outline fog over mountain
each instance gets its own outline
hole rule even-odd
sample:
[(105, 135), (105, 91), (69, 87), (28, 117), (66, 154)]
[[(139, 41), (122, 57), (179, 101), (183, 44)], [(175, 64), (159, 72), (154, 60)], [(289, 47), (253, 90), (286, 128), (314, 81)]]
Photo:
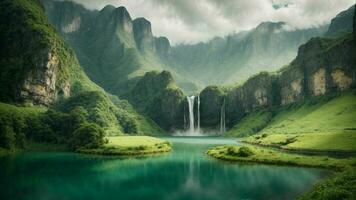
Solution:
[(235, 32), (252, 29), (262, 22), (267, 21), (277, 22), (281, 21), (285, 22), (293, 29), (305, 29), (327, 24), (335, 16), (341, 11), (355, 3), (354, 0), (259, 0), (193, 0), (181, 0), (177, 1), (169, 0), (104, 0), (100, 1), (92, 0), (73, 0), (79, 3), (90, 9), (101, 9), (110, 3), (116, 7), (125, 6), (133, 18), (144, 17), (148, 19), (153, 25), (153, 31), (154, 35), (168, 37), (173, 45), (180, 43), (196, 43), (202, 41), (207, 41), (216, 36), (223, 36)]

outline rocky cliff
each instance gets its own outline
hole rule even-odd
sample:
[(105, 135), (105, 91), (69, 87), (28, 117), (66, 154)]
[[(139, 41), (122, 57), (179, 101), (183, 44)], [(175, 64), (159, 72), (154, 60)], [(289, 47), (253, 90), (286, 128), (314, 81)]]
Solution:
[(326, 95), (334, 92), (348, 90), (356, 87), (356, 46), (352, 34), (348, 34), (338, 39), (314, 38), (299, 48), (298, 55), (294, 61), (288, 66), (275, 73), (261, 73), (249, 79), (243, 84), (239, 86), (227, 89), (226, 94), (215, 92), (205, 98), (204, 89), (201, 95), (201, 110), (214, 110), (215, 117), (210, 117), (203, 115), (201, 121), (209, 126), (214, 126), (218, 125), (219, 114), (219, 109), (222, 105), (222, 100), (212, 102), (212, 99), (226, 99), (227, 120), (227, 124), (231, 126), (240, 120), (246, 114), (259, 109), (268, 109), (277, 106), (282, 106), (299, 102), (307, 98)]
[[(25, 102), (30, 104), (43, 105), (49, 105), (61, 97), (68, 97), (77, 87), (73, 85), (81, 84), (73, 78), (71, 71), (81, 71), (79, 66), (72, 51), (66, 46), (56, 33), (54, 28), (48, 23), (42, 7), (38, 1), (32, 1), (14, 2), (5, 0), (0, 2), (0, 37), (3, 38), (0, 42), (0, 54), (1, 72), (0, 83), (1, 91), (0, 100), (8, 102)], [(78, 77), (84, 75), (79, 73)]]

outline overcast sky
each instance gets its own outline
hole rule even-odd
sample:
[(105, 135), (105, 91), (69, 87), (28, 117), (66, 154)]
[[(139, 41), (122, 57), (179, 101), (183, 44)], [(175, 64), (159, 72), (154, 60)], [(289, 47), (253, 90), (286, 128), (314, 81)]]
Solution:
[(205, 41), (215, 36), (223, 36), (233, 32), (250, 29), (256, 26), (261, 22), (266, 21), (282, 21), (286, 22), (291, 26), (299, 29), (322, 25), (327, 23), (341, 11), (345, 10), (355, 4), (355, 0), (73, 0), (79, 3), (90, 9), (100, 9), (109, 4), (116, 6), (125, 6), (128, 10), (132, 18), (144, 17), (151, 21), (154, 35), (159, 36), (167, 36), (172, 44), (181, 43), (195, 43), (201, 41)]

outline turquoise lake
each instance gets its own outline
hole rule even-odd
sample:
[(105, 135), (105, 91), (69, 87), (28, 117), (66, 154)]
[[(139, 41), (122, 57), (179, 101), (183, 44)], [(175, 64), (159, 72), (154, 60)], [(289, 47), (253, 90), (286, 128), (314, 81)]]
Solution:
[(84, 155), (73, 153), (43, 152), (30, 152), (0, 157), (0, 199), (27, 199), (31, 200), (52, 199), (118, 199), (177, 200), (200, 200), (271, 199), (292, 199), (309, 190), (319, 180), (329, 173), (325, 170), (296, 167), (233, 163), (217, 160), (206, 156), (205, 151), (210, 147), (223, 144), (235, 144), (235, 140), (222, 138), (206, 137), (171, 137), (166, 139), (173, 143), (173, 151), (164, 155), (142, 158), (129, 158), (129, 159), (88, 155)]

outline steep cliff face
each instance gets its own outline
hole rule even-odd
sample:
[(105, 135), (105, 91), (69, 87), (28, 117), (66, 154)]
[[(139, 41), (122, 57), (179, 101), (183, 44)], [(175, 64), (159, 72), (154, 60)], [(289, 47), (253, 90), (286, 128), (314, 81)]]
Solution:
[[(221, 101), (212, 101), (212, 99), (226, 98), (227, 114), (227, 123), (229, 127), (237, 122), (245, 115), (259, 109), (268, 109), (277, 106), (281, 106), (299, 102), (307, 98), (325, 95), (338, 91), (342, 91), (356, 87), (356, 47), (352, 35), (349, 34), (343, 37), (335, 39), (315, 38), (299, 48), (298, 55), (296, 59), (288, 66), (273, 74), (267, 73), (261, 73), (251, 78), (240, 86), (230, 88), (225, 95), (221, 95), (209, 96), (209, 98), (201, 98), (201, 105), (207, 105), (202, 109), (213, 110), (209, 115), (215, 116), (214, 121), (206, 115), (201, 115), (201, 121), (206, 122), (210, 126), (214, 126), (218, 125), (219, 107), (221, 107)], [(201, 95), (202, 97), (205, 92), (204, 90)]]
[(18, 97), (15, 98), (28, 103), (37, 104), (49, 105), (59, 98), (66, 97), (70, 96), (70, 85), (69, 80), (62, 80), (61, 83), (57, 83), (59, 76), (58, 72), (59, 64), (59, 59), (55, 53), (53, 56), (50, 50), (44, 50), (39, 52), (38, 57), (35, 57), (36, 61), (33, 69), (29, 71), (26, 78), (24, 79), (23, 84), (20, 88), (20, 92)]
[(138, 18), (133, 21), (133, 24), (134, 36), (136, 43), (136, 44), (139, 50), (144, 53), (154, 53), (155, 49), (155, 43), (154, 38), (152, 32), (151, 23), (147, 20), (144, 18)]
[(225, 93), (224, 89), (217, 86), (210, 86), (206, 88), (200, 93), (200, 108), (201, 126), (204, 127), (213, 127), (220, 123), (221, 110), (222, 105), (223, 106), (225, 98)]
[(0, 37), (5, 39), (0, 41), (0, 52), (1, 74), (0, 81), (1, 93), (0, 97), (1, 101), (14, 102), (25, 102), (30, 104), (49, 105), (62, 96), (66, 97), (70, 95), (72, 87), (75, 81), (71, 77), (71, 71), (77, 70), (79, 66), (69, 49), (56, 34), (54, 29), (47, 23), (43, 8), (38, 1), (9, 1), (5, 0), (0, 2)]

